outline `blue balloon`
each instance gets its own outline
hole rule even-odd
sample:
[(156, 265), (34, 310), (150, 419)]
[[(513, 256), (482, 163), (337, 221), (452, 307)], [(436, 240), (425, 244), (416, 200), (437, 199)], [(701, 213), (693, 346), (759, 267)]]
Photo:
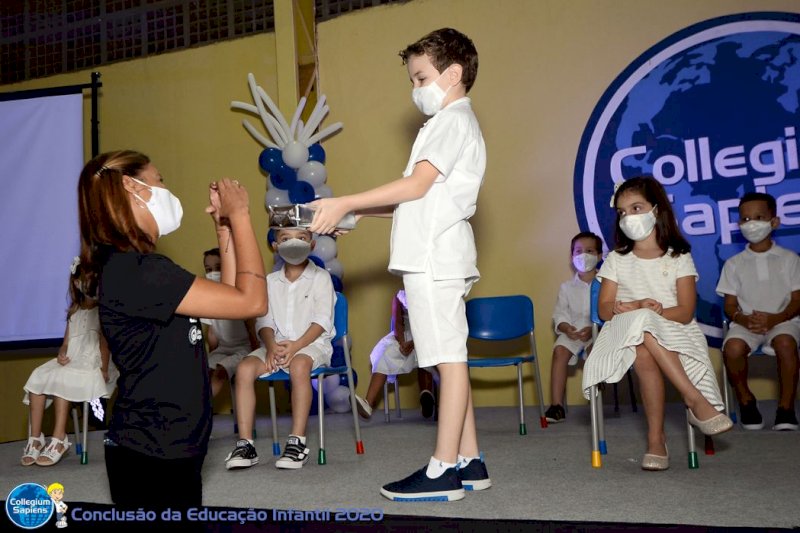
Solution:
[[(281, 164), (279, 168), (278, 168), (270, 174), (270, 181), (275, 188), (285, 190), (290, 190), (297, 182), (297, 175), (295, 170), (283, 164)], [(301, 202), (293, 202), (297, 204)]]
[(324, 263), (324, 261), (318, 257), (314, 255), (309, 255), (309, 259), (313, 262), (319, 267), (323, 269), (325, 268)]
[(343, 284), (341, 279), (337, 276), (333, 274), (329, 274), (331, 275), (331, 280), (335, 291), (338, 292), (342, 292), (343, 288)]
[(309, 154), (308, 161), (317, 161), (323, 164), (325, 163), (326, 157), (325, 151), (322, 146), (318, 143), (309, 146)]
[(275, 229), (271, 227), (268, 231), (267, 236), (267, 241), (270, 246), (271, 246), (273, 242), (274, 242), (276, 237), (275, 234)]
[(288, 188), (290, 202), (294, 204), (304, 204), (313, 201), (315, 197), (315, 192), (313, 187), (310, 183), (299, 180), (295, 180), (295, 183)]
[(263, 170), (271, 175), (281, 166), (284, 165), (280, 149), (274, 148), (265, 148), (259, 156), (259, 165)]

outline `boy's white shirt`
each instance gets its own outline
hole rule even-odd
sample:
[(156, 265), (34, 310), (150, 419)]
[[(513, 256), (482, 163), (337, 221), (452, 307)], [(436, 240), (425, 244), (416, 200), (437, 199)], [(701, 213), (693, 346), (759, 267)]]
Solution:
[(556, 334), (565, 334), (557, 329), (560, 323), (565, 322), (580, 330), (590, 325), (590, 283), (582, 281), (576, 272), (573, 278), (561, 284), (557, 298), (557, 302), (553, 312), (553, 321)]
[(741, 252), (731, 257), (725, 263), (715, 292), (721, 296), (728, 294), (736, 296), (741, 312), (749, 316), (755, 310), (770, 313), (778, 313), (784, 310), (790, 301), (792, 292), (800, 289), (800, 257), (795, 253), (774, 243), (768, 251), (760, 253), (752, 251), (749, 245)]
[(430, 270), (435, 280), (450, 279), (478, 279), (477, 258), (473, 232), (468, 220), (475, 212), (478, 193), (483, 180), (486, 163), (486, 149), (478, 122), (471, 108), (470, 99), (465, 96), (451, 103), (428, 120), (418, 133), (404, 174), (405, 178), (411, 175), (416, 164), (427, 159), (440, 173), (428, 192), (420, 199), (402, 203), (394, 210), (389, 271), (396, 274), (424, 272)]
[(296, 340), (304, 334), (313, 322), (319, 325), (325, 330), (312, 344), (319, 345), (332, 354), (331, 341), (336, 334), (333, 322), (335, 303), (335, 294), (329, 273), (310, 261), (303, 272), (293, 283), (287, 279), (283, 268), (267, 275), (268, 311), (266, 315), (257, 319), (255, 327), (257, 332), (266, 327), (273, 329), (276, 342)]

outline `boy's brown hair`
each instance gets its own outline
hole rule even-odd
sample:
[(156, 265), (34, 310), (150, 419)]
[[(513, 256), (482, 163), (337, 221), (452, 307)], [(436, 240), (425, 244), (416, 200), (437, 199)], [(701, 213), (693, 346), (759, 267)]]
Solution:
[(410, 56), (428, 55), (434, 67), (440, 73), (453, 64), (459, 64), (462, 68), (462, 74), (461, 81), (465, 87), (466, 92), (469, 92), (475, 81), (478, 69), (478, 53), (471, 39), (462, 33), (452, 28), (442, 28), (429, 33), (414, 43), (409, 45), (399, 53), (403, 61), (406, 65)]

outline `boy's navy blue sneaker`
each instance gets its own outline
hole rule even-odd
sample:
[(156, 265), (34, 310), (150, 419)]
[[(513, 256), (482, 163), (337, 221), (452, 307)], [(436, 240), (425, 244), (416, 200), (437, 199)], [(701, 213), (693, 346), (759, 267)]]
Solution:
[(762, 416), (757, 406), (757, 402), (754, 400), (746, 404), (740, 405), (740, 413), (742, 428), (749, 430), (759, 430), (763, 428), (764, 424)]
[(380, 491), (383, 496), (394, 501), (408, 502), (421, 501), (451, 501), (460, 500), (465, 497), (465, 492), (455, 467), (445, 470), (442, 475), (434, 479), (429, 478), (426, 473), (427, 465), (421, 469), (402, 480), (387, 484)]
[(259, 460), (254, 446), (245, 439), (238, 440), (235, 448), (226, 458), (226, 468), (229, 470), (247, 468), (257, 464)]
[(487, 489), (491, 487), (491, 483), (486, 466), (481, 458), (475, 458), (465, 466), (457, 470), (458, 476), (461, 481), (463, 488), (468, 491), (478, 491)]
[(776, 413), (775, 423), (772, 429), (778, 431), (794, 431), (798, 430), (798, 421), (796, 417), (794, 409), (785, 409), (781, 407), (778, 407)]

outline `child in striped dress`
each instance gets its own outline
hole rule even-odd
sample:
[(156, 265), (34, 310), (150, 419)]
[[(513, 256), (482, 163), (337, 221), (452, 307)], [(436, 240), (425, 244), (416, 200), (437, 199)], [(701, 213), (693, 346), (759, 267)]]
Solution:
[(732, 420), (717, 411), (723, 410), (718, 383), (709, 358), (706, 340), (695, 320), (697, 273), (690, 252), (690, 246), (679, 231), (671, 205), (661, 184), (650, 176), (625, 180), (615, 193), (614, 202), (617, 211), (616, 248), (608, 256), (598, 274), (602, 281), (598, 304), (599, 317), (606, 321), (584, 366), (583, 387), (587, 398), (591, 386), (603, 382), (618, 382), (632, 365), (636, 371), (648, 424), (647, 447), (641, 466), (646, 470), (666, 470), (669, 464), (664, 427), (664, 375), (676, 388), (687, 405), (689, 421), (707, 435), (719, 434), (732, 428)]

